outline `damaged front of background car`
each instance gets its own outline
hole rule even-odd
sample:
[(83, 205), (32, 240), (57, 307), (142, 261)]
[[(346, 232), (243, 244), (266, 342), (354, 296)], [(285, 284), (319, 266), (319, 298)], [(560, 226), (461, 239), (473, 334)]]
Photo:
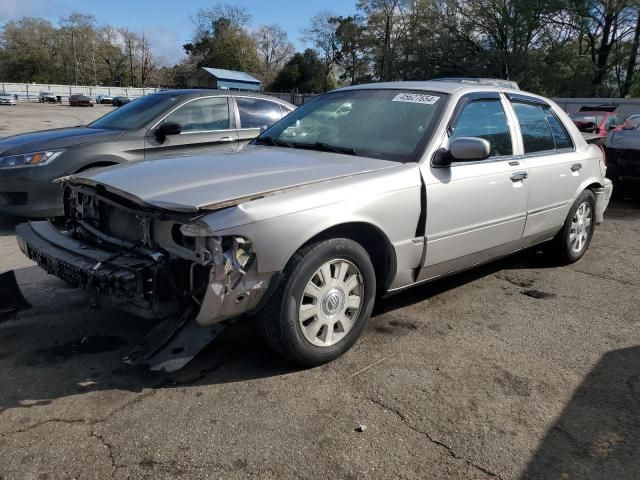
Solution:
[(108, 302), (135, 315), (152, 319), (163, 319), (127, 357), (128, 363), (149, 365), (150, 369), (172, 371), (181, 368), (221, 331), (226, 321), (257, 309), (273, 275), (257, 272), (256, 255), (250, 240), (239, 236), (216, 236), (201, 219), (205, 215), (233, 205), (213, 206), (203, 211), (196, 209), (173, 210), (154, 208), (129, 195), (122, 196), (106, 190), (102, 185), (89, 185), (80, 181), (67, 180), (65, 187), (66, 230), (60, 231), (47, 221), (34, 222), (18, 225), (16, 232), (21, 250), (48, 272), (61, 278), (73, 286), (84, 288), (91, 293), (94, 303)]

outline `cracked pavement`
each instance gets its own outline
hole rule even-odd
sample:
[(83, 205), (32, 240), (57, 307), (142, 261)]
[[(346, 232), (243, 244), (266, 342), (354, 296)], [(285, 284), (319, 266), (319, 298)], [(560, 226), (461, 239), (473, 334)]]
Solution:
[[(632, 203), (613, 205), (584, 259), (569, 267), (555, 267), (542, 252), (532, 251), (379, 301), (365, 337), (341, 359), (316, 369), (298, 370), (275, 356), (261, 343), (249, 320), (230, 327), (185, 369), (169, 376), (124, 366), (120, 360), (149, 327), (144, 321), (110, 308), (89, 311), (86, 295), (38, 269), (19, 253), (12, 231), (16, 221), (0, 217), (0, 271), (14, 269), (23, 292), (33, 307), (0, 324), (0, 479), (244, 478), (384, 478), (419, 479), (638, 478), (640, 474), (640, 328), (640, 311), (637, 300), (640, 289), (640, 209)], [(89, 346), (76, 348), (84, 337)], [(358, 424), (367, 426), (364, 432), (355, 431)], [(528, 296), (530, 289), (546, 295)]]
[(128, 367), (120, 360), (150, 327), (145, 321), (111, 308), (89, 311), (85, 294), (44, 273), (19, 252), (13, 233), (16, 221), (0, 216), (0, 272), (13, 269), (31, 308), (0, 322), (0, 479), (186, 479), (207, 478), (316, 479), (396, 478), (401, 479), (640, 479), (640, 205), (628, 202), (611, 206), (584, 259), (570, 267), (558, 267), (534, 250), (379, 301), (365, 336), (343, 358), (322, 367), (301, 371), (275, 356), (262, 344), (249, 320), (230, 327), (182, 371), (169, 375)]

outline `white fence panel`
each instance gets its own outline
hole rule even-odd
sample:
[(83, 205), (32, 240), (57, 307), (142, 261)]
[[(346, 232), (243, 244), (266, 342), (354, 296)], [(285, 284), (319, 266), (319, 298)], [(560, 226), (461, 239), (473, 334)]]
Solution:
[(94, 99), (99, 95), (125, 96), (134, 99), (144, 95), (160, 90), (155, 88), (123, 87), (116, 87), (72, 85), (38, 84), (0, 82), (0, 92), (5, 92), (14, 95), (18, 101), (26, 101), (37, 102), (41, 91), (51, 92), (55, 95), (61, 97), (61, 101), (67, 102), (69, 96), (75, 94), (80, 94), (88, 96)]

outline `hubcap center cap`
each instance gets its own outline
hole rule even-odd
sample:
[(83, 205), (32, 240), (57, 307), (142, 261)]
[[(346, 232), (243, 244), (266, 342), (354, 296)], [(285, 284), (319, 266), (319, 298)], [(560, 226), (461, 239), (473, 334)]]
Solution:
[(335, 314), (343, 308), (344, 302), (344, 294), (338, 289), (335, 288), (328, 291), (325, 295), (322, 301), (322, 310), (325, 315), (330, 316)]

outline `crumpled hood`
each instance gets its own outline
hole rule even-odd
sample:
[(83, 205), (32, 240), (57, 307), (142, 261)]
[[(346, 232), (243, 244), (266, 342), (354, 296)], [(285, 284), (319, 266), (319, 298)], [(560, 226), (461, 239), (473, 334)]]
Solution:
[(398, 166), (397, 162), (308, 150), (272, 147), (249, 146), (237, 153), (157, 159), (116, 166), (90, 174), (80, 174), (72, 177), (71, 182), (94, 186), (103, 185), (107, 190), (139, 203), (176, 211), (191, 212), (221, 208), (304, 185)]
[(7, 155), (27, 153), (43, 150), (53, 150), (91, 142), (96, 142), (118, 138), (123, 132), (114, 130), (98, 129), (83, 127), (71, 127), (33, 132), (11, 136), (0, 140), (0, 155)]

